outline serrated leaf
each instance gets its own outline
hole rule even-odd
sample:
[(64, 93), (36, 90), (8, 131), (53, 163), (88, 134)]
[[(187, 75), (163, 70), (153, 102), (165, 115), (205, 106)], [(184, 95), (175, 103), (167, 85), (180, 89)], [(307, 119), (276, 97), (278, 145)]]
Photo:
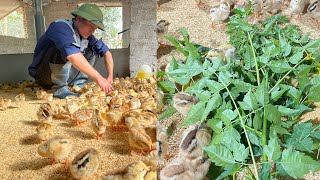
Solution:
[(290, 135), (290, 134), (287, 129), (278, 124), (272, 124), (270, 128), (270, 131), (273, 132), (274, 132), (281, 135), (283, 134), (287, 134)]
[(193, 124), (194, 124), (201, 121), (201, 118), (203, 114), (205, 107), (205, 102), (201, 101), (196, 104), (192, 106), (187, 116), (183, 122), (181, 126), (187, 126)]
[(268, 91), (265, 79), (263, 79), (263, 80), (260, 85), (260, 87), (259, 85), (254, 93), (255, 96), (258, 102), (263, 106), (268, 103), (269, 103), (269, 98)]
[(279, 111), (275, 106), (271, 104), (267, 104), (265, 107), (265, 115), (268, 121), (269, 120), (270, 122), (279, 123), (281, 120), (281, 115)]
[(159, 115), (158, 120), (166, 119), (172, 116), (176, 111), (176, 109), (175, 108), (170, 106), (171, 107), (169, 107), (166, 109)]
[(260, 141), (259, 137), (252, 133), (251, 132), (247, 132), (250, 142), (255, 145), (260, 146), (261, 146), (261, 139)]
[(302, 104), (299, 105), (295, 108), (297, 109), (286, 108), (288, 107), (282, 106), (278, 106), (278, 109), (281, 114), (286, 116), (293, 117), (298, 116), (305, 111), (309, 111), (312, 110), (312, 109)]
[(222, 99), (220, 95), (220, 94), (217, 93), (217, 94), (212, 95), (210, 99), (208, 101), (205, 108), (204, 112), (202, 116), (201, 121), (205, 120), (211, 111), (212, 111), (218, 107), (222, 104)]
[(208, 121), (208, 125), (214, 132), (218, 134), (219, 133), (223, 130), (223, 128), (222, 130), (223, 125), (222, 121), (219, 119), (209, 119)]
[(218, 144), (220, 143), (222, 144), (230, 150), (232, 150), (234, 149), (233, 146), (238, 143), (240, 142), (241, 137), (238, 131), (231, 126), (229, 126), (225, 128), (224, 131), (219, 134), (216, 135), (212, 141), (214, 144)]
[(301, 59), (302, 61), (303, 56), (303, 52), (305, 51), (301, 50), (303, 51), (300, 51), (295, 54), (289, 58), (289, 62), (293, 64), (297, 64)]
[(264, 180), (270, 180), (271, 164), (272, 163), (264, 163), (263, 162), (262, 167), (259, 173), (259, 179)]
[(235, 143), (233, 146), (233, 151), (232, 149), (233, 153), (234, 159), (239, 162), (244, 162), (248, 156), (249, 154), (249, 149), (244, 147), (246, 146), (242, 145), (244, 144), (239, 143)]
[(274, 137), (271, 137), (268, 142), (268, 145), (265, 145), (263, 148), (264, 152), (265, 152), (269, 159), (275, 161), (279, 159), (281, 155), (281, 147), (278, 141), (278, 138)]
[(276, 73), (284, 73), (290, 70), (294, 70), (294, 68), (293, 68), (284, 60), (276, 60), (278, 61), (273, 60), (272, 61), (271, 60), (269, 64), (268, 64), (271, 70)]
[(207, 153), (212, 162), (216, 163), (215, 164), (215, 165), (225, 167), (232, 164), (235, 164), (235, 161), (230, 150), (224, 146), (219, 144), (213, 144), (211, 145), (203, 148)]
[(297, 151), (290, 148), (283, 151), (282, 154), (281, 161), (277, 163), (277, 169), (279, 170), (279, 166), (284, 171), (278, 171), (282, 176), (287, 174), (294, 178), (303, 178), (304, 175), (310, 172), (314, 172), (320, 170), (320, 163), (314, 160), (310, 157), (306, 155), (303, 153)]
[(239, 164), (231, 164), (224, 168), (224, 172), (219, 175), (215, 180), (221, 180), (229, 176), (229, 175), (233, 175), (240, 171), (241, 167), (241, 165)]
[(308, 101), (313, 102), (320, 102), (320, 84), (318, 85), (312, 86), (309, 91), (309, 93), (307, 97), (308, 99)]
[(213, 80), (207, 80), (206, 83), (206, 85), (212, 93), (216, 93), (225, 88), (224, 87), (221, 83), (220, 83)]
[(247, 92), (253, 88), (255, 87), (251, 84), (250, 84), (238, 79), (234, 79), (236, 80), (232, 80), (232, 84), (234, 84), (238, 91), (243, 92)]
[(244, 98), (242, 103), (241, 101), (238, 102), (240, 106), (243, 110), (253, 110), (258, 108), (257, 100), (251, 91), (250, 91), (247, 93), (246, 94)]
[(258, 110), (255, 114), (253, 121), (253, 126), (255, 130), (260, 130), (262, 127), (262, 119), (259, 111)]
[(312, 147), (313, 143), (312, 139), (309, 137), (311, 134), (313, 130), (312, 125), (311, 123), (302, 123), (295, 125), (293, 128), (293, 133), (288, 137), (286, 141), (286, 145), (287, 147), (291, 147), (297, 150), (305, 151), (310, 152), (312, 151)]
[(186, 76), (171, 76), (171, 78), (173, 78), (177, 83), (181, 85), (185, 85), (188, 84), (191, 79), (190, 77)]
[(220, 117), (221, 119), (224, 123), (226, 125), (230, 124), (232, 120), (234, 120), (237, 116), (238, 114), (235, 112), (229, 109), (227, 109), (222, 112)]
[(174, 83), (175, 82), (169, 81), (161, 81), (157, 83), (158, 87), (164, 92), (175, 92), (176, 87)]
[(273, 101), (277, 101), (281, 96), (282, 98), (282, 95), (289, 89), (284, 89), (278, 90), (281, 88), (275, 88), (271, 93), (271, 98)]

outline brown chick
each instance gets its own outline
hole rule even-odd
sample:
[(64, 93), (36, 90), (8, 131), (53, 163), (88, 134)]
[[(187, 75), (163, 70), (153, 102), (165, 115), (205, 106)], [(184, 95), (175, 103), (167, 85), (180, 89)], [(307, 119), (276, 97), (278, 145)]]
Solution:
[(105, 180), (143, 180), (146, 174), (149, 170), (150, 169), (145, 163), (141, 161), (137, 161), (130, 164), (123, 170), (119, 170), (109, 173), (101, 179)]
[(192, 106), (196, 104), (199, 100), (197, 97), (193, 96), (183, 92), (178, 92), (180, 93), (176, 93), (173, 98), (173, 106), (178, 112), (184, 116), (187, 116)]
[(106, 129), (106, 125), (103, 122), (103, 120), (100, 115), (100, 111), (97, 109), (95, 109), (94, 112), (94, 116), (91, 121), (91, 124), (93, 129), (96, 134), (96, 138), (99, 139), (101, 139), (101, 136), (105, 133)]
[(72, 174), (74, 178), (83, 180), (88, 179), (94, 175), (98, 168), (100, 163), (100, 159), (99, 154), (97, 150), (92, 148), (90, 148), (84, 151), (83, 151), (74, 158), (69, 168), (71, 173)]
[(157, 104), (154, 98), (152, 97), (149, 97), (141, 99), (141, 109), (145, 110), (146, 111), (150, 111), (155, 113), (157, 110)]
[(181, 157), (190, 158), (194, 158), (199, 157), (204, 155), (204, 152), (203, 147), (208, 145), (211, 141), (211, 130), (206, 125), (202, 124), (201, 126), (196, 125), (192, 125), (184, 131), (182, 135), (182, 139), (179, 146), (179, 154)]
[(67, 163), (67, 158), (72, 149), (72, 142), (68, 139), (66, 139), (61, 136), (54, 136), (42, 144), (38, 147), (38, 154), (44, 157), (47, 157), (52, 159), (50, 164), (54, 164), (57, 160), (57, 162), (62, 162), (64, 159), (65, 161), (64, 162)]
[(5, 110), (9, 107), (11, 106), (11, 99), (4, 98), (0, 97), (0, 110), (4, 111)]
[[(131, 152), (131, 154), (133, 154), (137, 152), (137, 150), (141, 152), (138, 152), (143, 155), (146, 155), (150, 153), (152, 149), (152, 141), (150, 137), (147, 134), (144, 128), (142, 128), (139, 126), (134, 124), (132, 121), (135, 121), (134, 118), (127, 118), (126, 120), (126, 124), (128, 125), (129, 129), (128, 138), (129, 136), (129, 146), (133, 148)], [(128, 124), (133, 124), (131, 127)]]
[(183, 158), (179, 157), (172, 161), (163, 168), (160, 173), (160, 180), (183, 180), (188, 179), (201, 180), (205, 178), (206, 174), (207, 174), (211, 163), (209, 158), (203, 157), (199, 157), (195, 159), (192, 159), (192, 162), (184, 160)]
[(165, 128), (158, 122), (157, 123), (157, 150), (158, 158), (163, 159), (167, 157), (168, 155), (168, 136)]
[(93, 117), (93, 109), (91, 109), (86, 107), (81, 109), (80, 109), (75, 112), (71, 115), (71, 119), (75, 121), (76, 125), (78, 126), (85, 122), (89, 120)]
[(43, 123), (52, 123), (52, 112), (46, 109), (42, 109), (41, 106), (37, 112), (37, 116), (39, 121)]
[(44, 141), (48, 139), (52, 136), (54, 135), (53, 128), (54, 130), (54, 125), (51, 123), (41, 123), (36, 129), (37, 133), (37, 137), (40, 141)]

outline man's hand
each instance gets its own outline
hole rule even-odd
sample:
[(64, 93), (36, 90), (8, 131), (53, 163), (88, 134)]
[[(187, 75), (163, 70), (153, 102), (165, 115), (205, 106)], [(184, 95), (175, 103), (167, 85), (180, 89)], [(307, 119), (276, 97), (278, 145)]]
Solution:
[(112, 86), (112, 80), (110, 83), (110, 80), (106, 79), (102, 77), (103, 78), (98, 79), (96, 83), (97, 83), (102, 90), (107, 93), (110, 93), (108, 92), (112, 91), (113, 87)]

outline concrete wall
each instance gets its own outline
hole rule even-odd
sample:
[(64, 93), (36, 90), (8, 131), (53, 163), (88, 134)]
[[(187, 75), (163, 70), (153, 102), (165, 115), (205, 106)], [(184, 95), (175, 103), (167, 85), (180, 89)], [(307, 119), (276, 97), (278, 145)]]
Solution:
[(4, 36), (0, 36), (0, 54), (15, 54), (28, 53), (32, 53), (34, 50), (36, 40), (34, 26), (33, 20), (34, 16), (34, 10), (31, 8), (27, 6), (24, 7), (26, 21), (25, 23), (27, 27), (27, 38), (20, 38)]
[[(22, 54), (16, 54), (0, 55), (0, 83), (19, 82), (26, 80), (34, 80), (29, 76), (27, 68), (31, 64), (33, 55), (32, 53), (26, 53)], [(119, 49), (111, 50), (114, 60), (114, 77), (125, 77), (129, 76), (129, 49), (125, 48), (126, 49)], [(99, 59), (95, 66), (99, 73), (106, 77), (107, 74), (105, 68), (104, 64), (103, 59)]]
[(131, 0), (131, 18), (130, 41), (130, 75), (133, 76), (137, 73), (138, 68), (143, 64), (148, 64), (153, 68), (154, 72), (156, 68), (156, 61), (157, 63), (156, 54), (157, 44), (155, 28), (156, 30), (156, 0), (140, 1), (142, 0)]

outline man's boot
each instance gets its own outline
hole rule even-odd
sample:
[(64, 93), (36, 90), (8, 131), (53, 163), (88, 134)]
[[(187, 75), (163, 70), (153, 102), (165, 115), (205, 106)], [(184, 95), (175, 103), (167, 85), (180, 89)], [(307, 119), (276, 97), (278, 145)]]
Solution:
[(69, 77), (69, 72), (71, 67), (71, 63), (69, 62), (65, 63), (67, 64), (55, 64), (51, 63), (49, 64), (51, 72), (51, 80), (53, 84), (52, 89), (54, 93), (53, 92), (53, 96), (58, 98), (63, 99), (66, 97), (71, 95), (79, 97), (78, 96), (80, 95), (70, 91), (67, 87), (67, 81)]

